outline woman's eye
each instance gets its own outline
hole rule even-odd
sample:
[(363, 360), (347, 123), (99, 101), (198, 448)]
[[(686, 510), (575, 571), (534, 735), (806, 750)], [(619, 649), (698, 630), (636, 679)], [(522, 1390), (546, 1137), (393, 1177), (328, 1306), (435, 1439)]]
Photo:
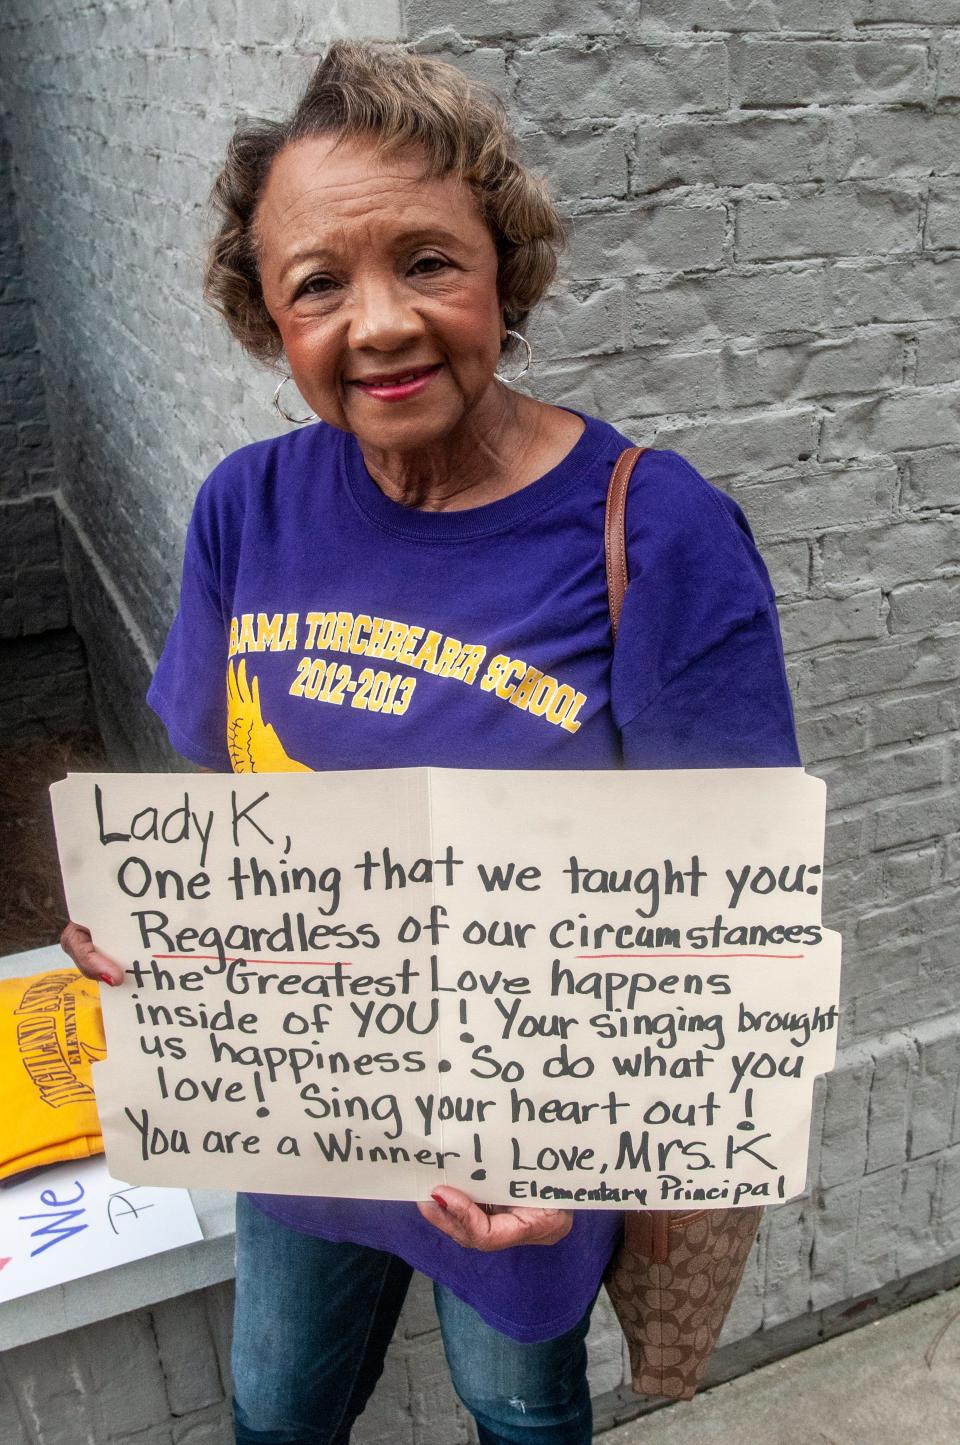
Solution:
[(437, 256), (425, 256), (419, 258), (412, 263), (411, 270), (420, 274), (431, 274), (447, 266), (448, 262), (444, 258)]
[(324, 294), (335, 288), (337, 284), (333, 278), (327, 275), (322, 275), (309, 278), (301, 287), (299, 294)]

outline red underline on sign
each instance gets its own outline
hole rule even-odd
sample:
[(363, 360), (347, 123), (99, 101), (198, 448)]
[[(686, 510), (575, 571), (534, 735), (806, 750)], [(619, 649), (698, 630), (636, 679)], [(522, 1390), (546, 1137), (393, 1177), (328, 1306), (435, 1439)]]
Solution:
[(687, 953), (668, 952), (662, 953), (649, 952), (627, 953), (582, 953), (575, 956), (580, 959), (650, 958), (686, 958), (690, 959), (707, 958), (754, 958), (795, 960), (805, 958), (804, 954), (795, 955), (764, 953), (719, 953), (703, 950), (697, 952)]
[[(301, 966), (348, 964), (354, 960), (309, 960), (254, 958), (241, 955), (229, 956), (230, 961), (254, 964), (277, 965), (290, 964)], [(155, 960), (164, 960), (183, 959), (205, 961), (209, 960), (220, 961), (220, 955), (204, 955), (179, 953), (151, 954)]]

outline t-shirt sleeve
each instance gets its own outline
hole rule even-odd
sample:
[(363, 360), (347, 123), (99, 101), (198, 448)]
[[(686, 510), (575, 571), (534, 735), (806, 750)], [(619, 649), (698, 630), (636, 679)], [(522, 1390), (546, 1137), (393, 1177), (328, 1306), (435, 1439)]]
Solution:
[(632, 479), (628, 507), (628, 550), (630, 578), (614, 655), (612, 686), (614, 715), (621, 732), (625, 767), (674, 768), (797, 766), (800, 761), (773, 589), (744, 514), (733, 500), (710, 485), (681, 457), (660, 450), (643, 458)]
[(215, 498), (215, 471), (198, 494), (186, 539), (179, 606), (147, 695), (147, 702), (164, 723), (172, 746), (179, 754), (195, 764), (219, 771), (231, 771), (227, 743), (227, 707), (226, 680), (229, 638), (229, 607), (224, 604), (220, 537), (221, 523)]

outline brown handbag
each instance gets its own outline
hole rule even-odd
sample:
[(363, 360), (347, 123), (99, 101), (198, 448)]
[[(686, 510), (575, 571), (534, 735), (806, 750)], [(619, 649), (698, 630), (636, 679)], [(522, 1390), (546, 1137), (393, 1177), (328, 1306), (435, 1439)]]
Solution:
[[(679, 1399), (691, 1399), (700, 1383), (735, 1294), (756, 1235), (762, 1212), (758, 1206), (740, 1209), (684, 1211), (636, 1211), (625, 1214), (623, 1242), (609, 1263), (604, 1281), (628, 1345), (633, 1389), (641, 1394)], [(627, 490), (634, 466), (646, 448), (625, 449), (613, 469), (607, 496), (605, 523), (606, 569), (611, 627), (616, 637), (628, 580), (625, 516)]]

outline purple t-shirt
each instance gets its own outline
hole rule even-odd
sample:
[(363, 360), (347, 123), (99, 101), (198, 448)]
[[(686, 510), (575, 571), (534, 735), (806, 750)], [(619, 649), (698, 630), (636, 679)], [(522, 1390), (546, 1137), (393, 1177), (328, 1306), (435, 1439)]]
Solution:
[[(653, 450), (643, 456), (631, 480), (627, 514), (630, 581), (616, 646), (612, 648), (604, 563), (604, 503), (612, 465), (628, 441), (605, 423), (585, 417), (585, 431), (566, 458), (548, 473), (504, 500), (462, 511), (426, 512), (403, 507), (385, 497), (368, 474), (355, 438), (322, 423), (245, 447), (223, 460), (200, 489), (187, 539), (180, 606), (148, 695), (178, 752), (197, 764), (228, 771), (326, 770), (426, 765), (485, 768), (796, 766), (799, 762), (772, 589), (742, 512), (674, 452)], [(424, 1221), (413, 1203), (256, 1195), (253, 1202), (272, 1217), (304, 1232), (389, 1250), (452, 1290), (494, 1327), (521, 1341), (547, 1340), (574, 1326), (592, 1299), (618, 1234), (620, 1213), (578, 1211), (567, 1238), (549, 1248), (527, 1245), (488, 1255), (462, 1248)]]

